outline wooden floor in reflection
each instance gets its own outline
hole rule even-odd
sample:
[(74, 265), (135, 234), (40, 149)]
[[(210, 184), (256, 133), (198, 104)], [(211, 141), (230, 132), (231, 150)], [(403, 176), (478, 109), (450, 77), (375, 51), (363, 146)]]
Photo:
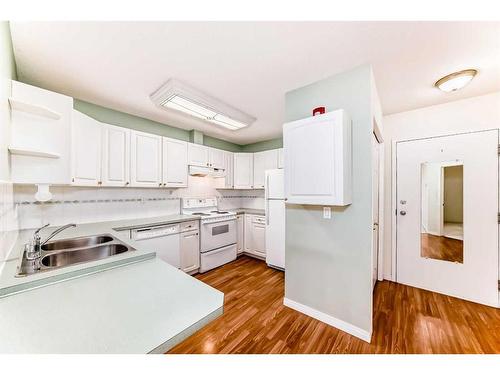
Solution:
[(454, 262), (463, 263), (463, 241), (442, 236), (437, 236), (425, 233), (421, 233), (421, 257)]
[(373, 337), (370, 344), (283, 305), (284, 289), (284, 273), (267, 267), (264, 262), (244, 256), (235, 261), (197, 277), (204, 282), (225, 293), (224, 314), (172, 349), (169, 353), (496, 353), (500, 354), (500, 310), (451, 297), (387, 281), (378, 282), (375, 289), (374, 304)]

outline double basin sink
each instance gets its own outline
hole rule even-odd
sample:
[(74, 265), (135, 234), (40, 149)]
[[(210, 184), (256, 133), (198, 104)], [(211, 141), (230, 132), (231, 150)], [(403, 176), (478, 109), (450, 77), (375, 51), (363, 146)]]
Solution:
[(23, 254), (22, 261), (18, 268), (17, 276), (24, 276), (41, 272), (69, 266), (76, 264), (89, 262), (107, 258), (116, 255), (135, 250), (135, 249), (125, 244), (110, 234), (103, 234), (101, 235), (96, 235), (58, 240), (48, 242), (41, 247), (42, 251), (41, 257), (35, 261), (26, 259), (26, 254)]

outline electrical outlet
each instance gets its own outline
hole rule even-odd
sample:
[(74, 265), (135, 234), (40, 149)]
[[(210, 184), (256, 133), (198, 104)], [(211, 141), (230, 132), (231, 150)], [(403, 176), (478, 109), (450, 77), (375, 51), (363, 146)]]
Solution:
[(329, 207), (323, 207), (323, 218), (326, 219), (331, 219), (331, 208)]

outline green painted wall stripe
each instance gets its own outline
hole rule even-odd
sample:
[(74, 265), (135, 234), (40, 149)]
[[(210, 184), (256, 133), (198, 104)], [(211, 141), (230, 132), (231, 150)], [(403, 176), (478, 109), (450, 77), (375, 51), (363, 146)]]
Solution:
[(281, 148), (283, 147), (283, 139), (281, 138), (278, 138), (274, 139), (268, 140), (257, 142), (258, 143), (249, 144), (242, 146), (242, 152), (257, 152)]

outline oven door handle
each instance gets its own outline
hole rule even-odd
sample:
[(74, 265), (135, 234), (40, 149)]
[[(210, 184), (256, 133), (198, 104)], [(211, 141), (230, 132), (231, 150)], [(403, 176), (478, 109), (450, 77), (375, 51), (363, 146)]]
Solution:
[(223, 220), (214, 222), (210, 222), (202, 223), (202, 225), (209, 225), (222, 223), (230, 221), (236, 221), (236, 218), (232, 218), (232, 219)]

